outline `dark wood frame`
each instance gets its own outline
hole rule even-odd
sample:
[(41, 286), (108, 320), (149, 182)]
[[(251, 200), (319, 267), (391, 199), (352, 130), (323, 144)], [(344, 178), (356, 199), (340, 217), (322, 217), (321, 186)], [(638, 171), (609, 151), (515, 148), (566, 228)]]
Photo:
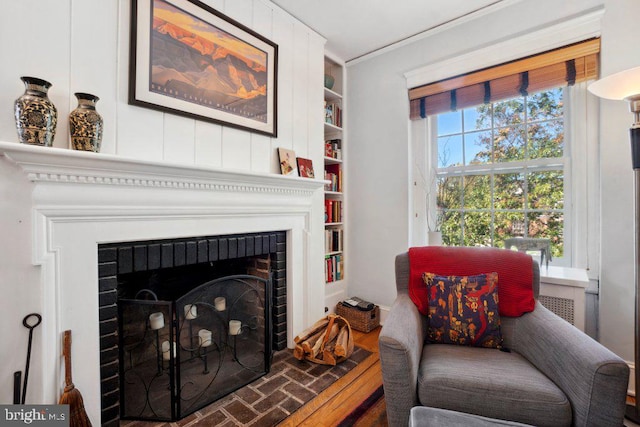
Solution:
[[(199, 20), (216, 27), (238, 39), (243, 43), (263, 51), (267, 56), (267, 118), (264, 122), (239, 114), (183, 100), (179, 98), (153, 92), (148, 88), (151, 82), (150, 63), (151, 42), (149, 41), (152, 29), (151, 24), (144, 19), (151, 16), (151, 12), (147, 12), (145, 8), (151, 9), (154, 0), (132, 0), (131, 7), (129, 81), (129, 104), (166, 112), (270, 136), (277, 137), (277, 91), (278, 45), (216, 10), (197, 0), (162, 0)], [(189, 8), (197, 14), (186, 11), (182, 8)], [(145, 62), (140, 65), (141, 57)]]

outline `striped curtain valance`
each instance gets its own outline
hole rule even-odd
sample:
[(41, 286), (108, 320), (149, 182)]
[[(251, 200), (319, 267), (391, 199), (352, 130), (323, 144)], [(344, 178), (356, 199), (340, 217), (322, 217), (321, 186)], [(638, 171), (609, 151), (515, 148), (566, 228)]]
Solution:
[(564, 85), (570, 85), (597, 77), (598, 73), (598, 56), (600, 49), (600, 38), (595, 38), (517, 60), (410, 89), (409, 93), (410, 109), (410, 119), (416, 120), (427, 116), (520, 96)]

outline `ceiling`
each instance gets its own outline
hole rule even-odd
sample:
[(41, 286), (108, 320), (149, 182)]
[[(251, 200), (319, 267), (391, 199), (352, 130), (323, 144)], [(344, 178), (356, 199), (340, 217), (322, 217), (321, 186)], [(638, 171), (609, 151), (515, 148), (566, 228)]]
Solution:
[(271, 1), (327, 39), (326, 49), (345, 61), (352, 60), (428, 30), (483, 9), (493, 4), (499, 3), (504, 0), (396, 0), (392, 2), (387, 0), (273, 0)]

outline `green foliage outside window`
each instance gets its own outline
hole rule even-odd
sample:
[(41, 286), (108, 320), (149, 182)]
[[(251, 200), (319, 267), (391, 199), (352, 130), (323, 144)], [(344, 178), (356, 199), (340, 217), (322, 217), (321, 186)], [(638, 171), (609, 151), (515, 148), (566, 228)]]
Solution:
[[(564, 163), (552, 159), (563, 159), (564, 152), (563, 88), (558, 88), (527, 96), (484, 105), (438, 116), (438, 156), (437, 205), (444, 245), (487, 246), (504, 247), (504, 239), (518, 236), (551, 239), (553, 258), (562, 257), (564, 250)], [(493, 166), (483, 170), (482, 165)]]

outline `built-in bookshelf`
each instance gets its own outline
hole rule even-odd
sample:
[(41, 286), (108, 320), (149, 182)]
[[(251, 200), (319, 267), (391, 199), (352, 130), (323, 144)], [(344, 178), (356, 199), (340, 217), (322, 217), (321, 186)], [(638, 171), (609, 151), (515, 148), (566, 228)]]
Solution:
[(324, 165), (324, 179), (329, 182), (325, 185), (325, 282), (329, 285), (336, 285), (345, 281), (345, 210), (344, 187), (344, 119), (343, 115), (344, 103), (344, 66), (339, 62), (325, 56), (324, 120), (324, 136), (325, 142)]

